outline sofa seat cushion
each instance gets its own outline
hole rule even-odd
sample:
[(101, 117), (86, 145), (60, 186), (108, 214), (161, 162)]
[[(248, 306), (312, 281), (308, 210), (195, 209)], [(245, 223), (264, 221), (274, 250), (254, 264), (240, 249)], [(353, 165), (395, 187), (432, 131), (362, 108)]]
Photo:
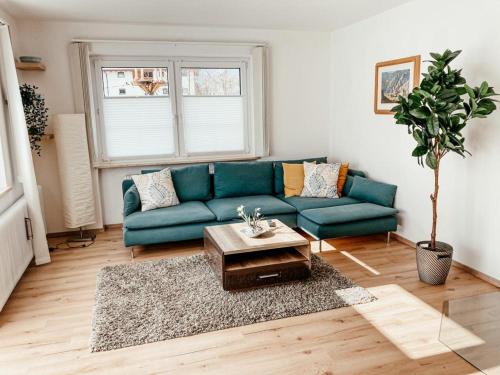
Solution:
[(326, 225), (343, 223), (377, 218), (391, 216), (395, 215), (397, 213), (397, 209), (378, 205), (370, 203), (360, 203), (354, 204), (340, 206), (320, 208), (305, 210), (301, 212), (301, 215), (313, 222), (322, 225)]
[(310, 209), (329, 207), (361, 203), (361, 202), (353, 198), (348, 197), (334, 198), (317, 198), (294, 196), (286, 198), (284, 195), (280, 195), (279, 198), (284, 201), (293, 206), (300, 212)]
[(178, 205), (170, 207), (156, 209), (144, 212), (135, 212), (125, 217), (124, 224), (126, 228), (135, 230), (142, 229), (165, 227), (184, 224), (206, 222), (215, 220), (215, 216), (207, 207), (203, 202), (195, 201), (183, 202)]
[(207, 202), (206, 203), (208, 207), (216, 216), (218, 221), (230, 220), (239, 218), (236, 210), (238, 206), (242, 205), (246, 207), (247, 212), (253, 212), (254, 209), (260, 207), (261, 209), (261, 213), (266, 217), (274, 215), (283, 214), (296, 213), (296, 208), (273, 196), (267, 195), (258, 195), (254, 196), (237, 197), (214, 199)]

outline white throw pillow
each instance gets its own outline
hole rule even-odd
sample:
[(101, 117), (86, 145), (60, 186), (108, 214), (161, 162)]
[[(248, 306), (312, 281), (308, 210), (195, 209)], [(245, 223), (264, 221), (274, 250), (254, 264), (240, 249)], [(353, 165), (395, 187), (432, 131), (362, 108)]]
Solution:
[(158, 172), (131, 176), (138, 190), (142, 207), (141, 211), (147, 211), (157, 208), (174, 206), (180, 204), (176, 194), (171, 175), (171, 171), (168, 167)]
[(329, 164), (322, 163), (318, 164), (304, 162), (304, 187), (301, 194), (302, 197), (333, 198), (338, 198), (337, 184), (341, 163)]

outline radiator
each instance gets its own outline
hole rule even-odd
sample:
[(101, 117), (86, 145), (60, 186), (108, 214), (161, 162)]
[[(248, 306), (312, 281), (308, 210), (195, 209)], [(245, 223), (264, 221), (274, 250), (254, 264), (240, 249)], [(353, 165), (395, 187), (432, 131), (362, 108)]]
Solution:
[(25, 218), (27, 217), (27, 208), (25, 199), (22, 197), (15, 203), (0, 215), (0, 311), (1, 311), (11, 293), (32, 259), (33, 253), (31, 241), (27, 239), (26, 226)]

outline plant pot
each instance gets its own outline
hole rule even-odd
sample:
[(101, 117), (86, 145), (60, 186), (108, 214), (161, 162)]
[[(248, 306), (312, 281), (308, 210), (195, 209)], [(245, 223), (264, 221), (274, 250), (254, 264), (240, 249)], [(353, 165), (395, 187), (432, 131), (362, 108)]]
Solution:
[(444, 284), (447, 278), (452, 262), (453, 249), (451, 245), (443, 242), (436, 241), (436, 249), (432, 251), (430, 247), (431, 241), (421, 241), (416, 244), (416, 253), (417, 267), (420, 280), (431, 285), (439, 285)]

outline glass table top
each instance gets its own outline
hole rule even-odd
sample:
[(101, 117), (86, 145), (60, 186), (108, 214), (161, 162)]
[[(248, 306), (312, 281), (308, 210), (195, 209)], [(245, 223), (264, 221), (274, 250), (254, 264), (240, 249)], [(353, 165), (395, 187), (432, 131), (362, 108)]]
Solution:
[(441, 342), (485, 374), (500, 374), (500, 291), (466, 298), (444, 301), (439, 337)]

